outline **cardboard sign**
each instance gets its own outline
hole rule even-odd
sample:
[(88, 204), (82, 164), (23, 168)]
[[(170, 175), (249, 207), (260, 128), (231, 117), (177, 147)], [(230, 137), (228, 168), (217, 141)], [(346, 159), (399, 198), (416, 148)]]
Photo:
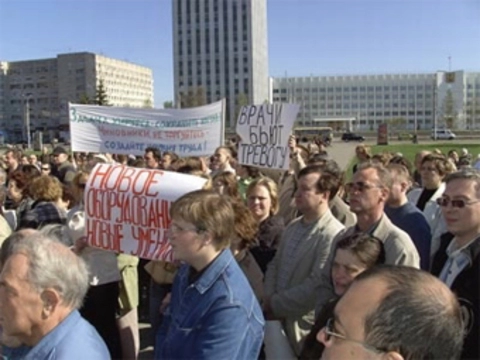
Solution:
[(160, 170), (140, 169), (114, 164), (97, 164), (90, 175), (86, 186), (84, 199), (85, 207), (87, 243), (91, 246), (112, 251), (136, 256), (147, 259), (172, 261), (172, 251), (167, 238), (167, 232), (170, 222), (169, 212), (171, 203), (186, 193), (203, 188), (206, 180), (199, 177)]
[(290, 151), (288, 145), (288, 138), (291, 133), (299, 108), (297, 104), (280, 104), (268, 104), (244, 106), (241, 110), (237, 122), (236, 132), (241, 138), (238, 150), (238, 159), (240, 164), (266, 168), (288, 170)]
[(180, 156), (208, 156), (214, 153), (215, 149), (223, 143), (224, 126), (222, 101), (205, 106), (186, 109), (146, 109), (70, 104), (69, 109), (72, 151), (143, 155), (146, 148), (151, 146), (159, 148), (162, 152), (167, 151), (175, 152)]

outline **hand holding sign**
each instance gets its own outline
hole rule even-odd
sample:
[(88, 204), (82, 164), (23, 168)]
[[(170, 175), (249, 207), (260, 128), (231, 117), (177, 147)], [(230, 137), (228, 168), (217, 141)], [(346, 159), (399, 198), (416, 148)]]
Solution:
[(295, 104), (262, 104), (262, 105), (243, 106), (238, 117), (236, 131), (242, 140), (239, 144), (238, 153), (239, 164), (276, 169), (288, 169), (289, 163), (288, 161), (290, 152), (289, 147), (289, 135), (291, 131), (299, 109), (299, 106)]

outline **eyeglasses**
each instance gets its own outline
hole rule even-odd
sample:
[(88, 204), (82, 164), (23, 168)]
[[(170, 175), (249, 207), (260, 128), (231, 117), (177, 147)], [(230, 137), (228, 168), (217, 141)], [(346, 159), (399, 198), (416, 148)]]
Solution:
[(438, 205), (442, 207), (446, 207), (450, 205), (450, 203), (453, 208), (463, 208), (466, 206), (474, 204), (480, 202), (480, 200), (476, 200), (470, 201), (462, 199), (450, 199), (447, 197), (441, 197), (436, 200), (436, 201)]
[(356, 191), (363, 192), (370, 189), (376, 188), (380, 188), (383, 186), (377, 185), (366, 184), (365, 182), (360, 181), (358, 182), (350, 182), (345, 185), (345, 188), (347, 192)]
[(182, 227), (176, 224), (172, 223), (171, 222), (169, 229), (168, 227), (168, 231), (175, 234), (188, 231), (198, 232), (198, 230), (199, 229), (195, 228)]
[(48, 168), (42, 167), (41, 170), (44, 171), (50, 171), (50, 168)]
[(332, 337), (358, 344), (362, 346), (366, 349), (370, 351), (374, 352), (378, 354), (380, 353), (384, 353), (385, 351), (367, 344), (363, 342), (347, 338), (347, 337), (341, 334), (336, 333), (334, 329), (334, 320), (333, 318), (329, 318), (324, 329), (325, 335), (325, 339), (326, 341), (330, 341)]

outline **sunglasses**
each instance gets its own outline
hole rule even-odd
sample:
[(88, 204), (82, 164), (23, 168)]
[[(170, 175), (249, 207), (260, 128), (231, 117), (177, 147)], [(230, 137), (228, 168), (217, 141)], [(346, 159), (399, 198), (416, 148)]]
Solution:
[(358, 182), (350, 182), (345, 185), (345, 190), (348, 192), (354, 191), (363, 192), (370, 189), (376, 188), (380, 188), (383, 186), (377, 185), (373, 185), (365, 183), (365, 182), (360, 181)]
[(41, 170), (44, 171), (48, 171), (51, 169), (49, 168), (42, 167)]
[(458, 208), (460, 209), (465, 207), (466, 206), (474, 204), (480, 202), (480, 200), (469, 201), (462, 199), (454, 199), (450, 200), (449, 198), (445, 197), (441, 197), (436, 200), (436, 201), (438, 205), (442, 207), (446, 207), (450, 205), (450, 203), (453, 208)]

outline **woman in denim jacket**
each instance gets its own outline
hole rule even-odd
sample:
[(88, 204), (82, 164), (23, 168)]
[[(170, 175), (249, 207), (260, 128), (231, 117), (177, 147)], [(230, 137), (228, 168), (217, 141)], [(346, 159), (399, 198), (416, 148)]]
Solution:
[(263, 341), (264, 321), (260, 307), (248, 282), (229, 249), (231, 238), (234, 234), (234, 213), (228, 198), (205, 190), (199, 190), (185, 195), (176, 201), (171, 208), (172, 221), (169, 236), (175, 259), (185, 263), (179, 270), (173, 284), (171, 302), (164, 315), (164, 320), (156, 336), (155, 349), (155, 359), (256, 359)]

